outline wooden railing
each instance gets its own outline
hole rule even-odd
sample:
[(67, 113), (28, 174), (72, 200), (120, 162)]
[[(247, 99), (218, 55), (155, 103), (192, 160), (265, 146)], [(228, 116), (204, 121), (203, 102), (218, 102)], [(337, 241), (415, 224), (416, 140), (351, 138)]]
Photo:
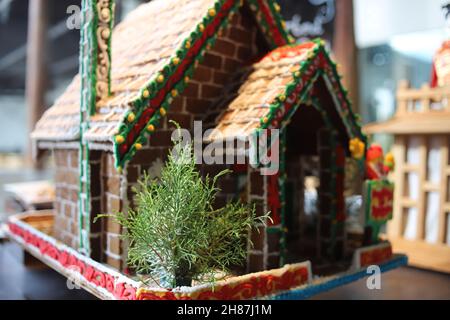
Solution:
[(405, 80), (399, 82), (397, 93), (397, 107), (396, 116), (402, 116), (409, 113), (435, 111), (450, 111), (450, 87), (442, 87), (432, 88), (427, 84), (425, 84), (419, 89), (410, 88), (409, 82)]

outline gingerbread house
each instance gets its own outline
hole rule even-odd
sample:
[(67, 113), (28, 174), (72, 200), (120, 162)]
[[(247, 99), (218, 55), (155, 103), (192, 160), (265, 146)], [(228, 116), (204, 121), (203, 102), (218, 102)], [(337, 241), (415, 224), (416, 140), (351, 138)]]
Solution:
[[(80, 72), (62, 95), (40, 120), (31, 136), (39, 153), (50, 150), (54, 157), (56, 194), (52, 240), (46, 238), (46, 243), (64, 242), (70, 255), (84, 255), (76, 261), (95, 261), (95, 268), (100, 269), (99, 262), (121, 271), (126, 270), (127, 244), (120, 239), (122, 228), (111, 220), (92, 222), (98, 214), (113, 213), (133, 206), (132, 188), (145, 171), (156, 176), (172, 145), (171, 138), (174, 127), (168, 120), (173, 120), (195, 134), (194, 121), (201, 121), (210, 134), (201, 135), (203, 145), (219, 143), (223, 137), (234, 142), (231, 148), (222, 147), (225, 156), (241, 142), (268, 129), (279, 129), (279, 134), (271, 140), (277, 141), (280, 155), (275, 173), (263, 174), (264, 166), (258, 160), (256, 166), (246, 162), (234, 165), (200, 163), (199, 170), (206, 175), (227, 168), (233, 169), (233, 173), (221, 182), (220, 204), (238, 197), (255, 204), (258, 213), (270, 212), (272, 220), (250, 236), (255, 246), (248, 252), (247, 271), (252, 272), (277, 268), (285, 264), (313, 260), (313, 264), (335, 272), (349, 267), (355, 249), (362, 246), (362, 241), (350, 246), (345, 227), (345, 181), (346, 164), (353, 162), (356, 168), (363, 170), (365, 138), (342, 85), (336, 68), (322, 40), (292, 45), (279, 13), (279, 6), (272, 0), (157, 0), (141, 5), (113, 29), (112, 15), (113, 1), (84, 0), (83, 5), (83, 24), (80, 52)], [(316, 216), (308, 218), (304, 210), (304, 181), (307, 176), (316, 176), (318, 206)], [(310, 269), (302, 267), (291, 285), (297, 286), (310, 279)], [(20, 224), (12, 224), (12, 233), (17, 237), (32, 232)], [(390, 259), (390, 247), (384, 246), (376, 257)], [(55, 256), (61, 255), (62, 250), (56, 250)], [(359, 178), (362, 186), (363, 174)]]

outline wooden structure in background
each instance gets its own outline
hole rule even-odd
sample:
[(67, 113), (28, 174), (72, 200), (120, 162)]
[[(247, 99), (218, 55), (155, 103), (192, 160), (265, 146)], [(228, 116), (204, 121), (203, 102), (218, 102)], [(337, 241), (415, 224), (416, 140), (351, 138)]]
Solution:
[[(392, 119), (383, 123), (367, 125), (364, 130), (367, 134), (380, 133), (392, 133), (395, 137), (393, 151), (396, 163), (395, 180), (394, 218), (388, 225), (388, 236), (393, 245), (394, 250), (407, 253), (411, 265), (422, 267), (444, 272), (450, 272), (450, 234), (449, 230), (450, 200), (450, 159), (449, 155), (450, 139), (450, 87), (431, 88), (425, 84), (419, 89), (411, 89), (406, 81), (402, 81), (399, 86), (397, 94), (397, 112)], [(415, 233), (407, 232), (407, 224), (415, 224)], [(414, 176), (416, 190), (411, 190), (410, 175)], [(434, 193), (435, 201), (430, 201), (429, 195)], [(412, 218), (411, 213), (414, 212), (414, 221), (407, 221)], [(414, 148), (414, 157), (410, 148)], [(437, 207), (438, 213), (433, 206)]]
[[(29, 2), (29, 12), (27, 48), (26, 90), (27, 110), (27, 122), (28, 132), (32, 131), (37, 121), (43, 113), (44, 109), (46, 86), (46, 52), (48, 12), (48, 0), (35, 0)], [(29, 166), (38, 166), (33, 162), (32, 151), (32, 143), (30, 140), (27, 150), (26, 160)]]
[(339, 72), (343, 75), (342, 81), (348, 90), (350, 101), (352, 102), (353, 110), (358, 112), (358, 90), (357, 53), (354, 28), (354, 19), (353, 0), (341, 0), (335, 1), (336, 9), (336, 16), (334, 25), (333, 50), (336, 61), (339, 61), (340, 68)]

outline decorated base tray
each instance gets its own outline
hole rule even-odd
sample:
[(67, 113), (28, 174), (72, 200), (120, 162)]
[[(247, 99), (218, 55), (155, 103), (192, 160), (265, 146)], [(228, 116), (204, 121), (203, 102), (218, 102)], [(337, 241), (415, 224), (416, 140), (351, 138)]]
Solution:
[(273, 299), (304, 299), (313, 295), (356, 280), (367, 275), (365, 267), (375, 264), (380, 266), (382, 272), (408, 263), (406, 257), (402, 255), (393, 255), (390, 243), (386, 242), (373, 246), (361, 248), (355, 251), (353, 264), (349, 271), (329, 277), (313, 277), (311, 270), (311, 263), (307, 261), (301, 263), (286, 265), (281, 268), (275, 269), (233, 277), (211, 284), (205, 284), (188, 287), (182, 287), (169, 290), (163, 288), (147, 286), (140, 282), (92, 259), (82, 255), (75, 250), (55, 240), (49, 231), (54, 217), (50, 211), (19, 214), (11, 217), (8, 223), (7, 233), (10, 238), (20, 244), (31, 254), (72, 281), (74, 285), (81, 287), (101, 299), (140, 300), (188, 300), (192, 299), (205, 300), (215, 299), (228, 300), (264, 298)]

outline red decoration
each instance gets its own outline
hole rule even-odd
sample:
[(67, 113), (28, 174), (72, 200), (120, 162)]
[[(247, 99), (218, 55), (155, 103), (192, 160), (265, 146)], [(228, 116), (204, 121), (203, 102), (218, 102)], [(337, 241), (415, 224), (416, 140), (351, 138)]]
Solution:
[(307, 51), (314, 47), (316, 44), (313, 42), (305, 42), (305, 43), (293, 46), (284, 46), (276, 49), (270, 52), (270, 53), (263, 57), (263, 59), (270, 59), (273, 61), (277, 61), (294, 56), (298, 56), (303, 54)]
[(89, 265), (84, 262), (73, 254), (63, 249), (59, 250), (51, 243), (34, 234), (14, 223), (9, 223), (9, 228), (11, 232), (18, 237), (22, 238), (25, 242), (44, 252), (45, 255), (73, 272), (77, 272), (85, 278), (88, 282), (97, 287), (106, 289), (109, 292), (117, 299), (124, 300), (133, 300), (137, 299), (146, 300), (185, 300), (198, 299), (202, 300), (211, 299), (221, 299), (225, 300), (242, 299), (247, 299), (265, 296), (278, 292), (286, 291), (306, 283), (309, 278), (309, 269), (307, 265), (293, 265), (275, 274), (268, 274), (268, 271), (258, 275), (252, 275), (244, 279), (236, 278), (236, 282), (226, 282), (222, 285), (218, 284), (214, 287), (209, 287), (188, 293), (168, 291), (155, 291), (143, 288), (139, 290), (131, 284), (122, 281), (107, 272), (99, 270), (95, 265)]
[(144, 300), (228, 300), (249, 299), (257, 297), (261, 297), (291, 289), (306, 283), (309, 277), (309, 272), (307, 266), (303, 266), (298, 268), (288, 269), (280, 275), (270, 274), (264, 274), (252, 276), (247, 279), (241, 281), (226, 283), (222, 285), (218, 284), (215, 288), (207, 288), (198, 292), (185, 293), (169, 291), (154, 291), (143, 289), (138, 292), (138, 299)]
[(392, 256), (392, 247), (390, 246), (386, 246), (382, 248), (376, 248), (372, 250), (365, 251), (360, 254), (360, 267), (364, 267), (366, 266), (378, 264), (383, 262), (391, 258)]
[(442, 87), (448, 85), (450, 82), (450, 40), (446, 40), (442, 45), (434, 57), (433, 62), (431, 80), (431, 87)]
[(112, 293), (113, 293), (116, 298), (122, 300), (136, 300), (136, 288), (127, 283), (117, 282), (117, 279), (113, 276), (105, 272), (99, 270), (94, 266), (88, 265), (74, 255), (64, 250), (59, 250), (51, 243), (13, 223), (9, 223), (9, 230), (15, 235), (23, 239), (28, 244), (33, 246), (39, 250), (42, 255), (44, 255), (58, 263), (65, 268), (77, 272), (85, 278), (90, 283), (95, 286), (103, 288)]
[(279, 185), (278, 181), (279, 177), (279, 172), (273, 175), (267, 176), (268, 182), (268, 203), (271, 214), (272, 221), (268, 225), (277, 225), (281, 223), (281, 213), (280, 215), (281, 208), (281, 204), (279, 192)]
[(277, 27), (276, 22), (273, 16), (272, 15), (271, 11), (266, 2), (266, 1), (262, 0), (258, 0), (259, 8), (261, 11), (263, 15), (269, 26), (270, 31), (275, 42), (276, 46), (282, 46), (287, 44), (287, 42), (284, 38), (280, 32), (279, 28)]
[(372, 215), (373, 219), (379, 220), (383, 220), (387, 219), (390, 214), (391, 214), (393, 209), (392, 205), (393, 199), (393, 194), (392, 189), (384, 188), (380, 190), (372, 190), (371, 197), (372, 201), (376, 201), (378, 205), (372, 208)]
[(338, 146), (336, 149), (336, 164), (339, 170), (336, 174), (336, 195), (337, 199), (336, 208), (337, 210), (336, 215), (336, 219), (338, 222), (342, 222), (346, 220), (345, 207), (344, 188), (345, 188), (344, 184), (345, 156), (345, 152), (343, 146)]
[(366, 175), (368, 179), (373, 180), (382, 179), (386, 177), (390, 170), (391, 169), (384, 164), (384, 154), (383, 150), (381, 146), (376, 144), (372, 144), (366, 151)]

